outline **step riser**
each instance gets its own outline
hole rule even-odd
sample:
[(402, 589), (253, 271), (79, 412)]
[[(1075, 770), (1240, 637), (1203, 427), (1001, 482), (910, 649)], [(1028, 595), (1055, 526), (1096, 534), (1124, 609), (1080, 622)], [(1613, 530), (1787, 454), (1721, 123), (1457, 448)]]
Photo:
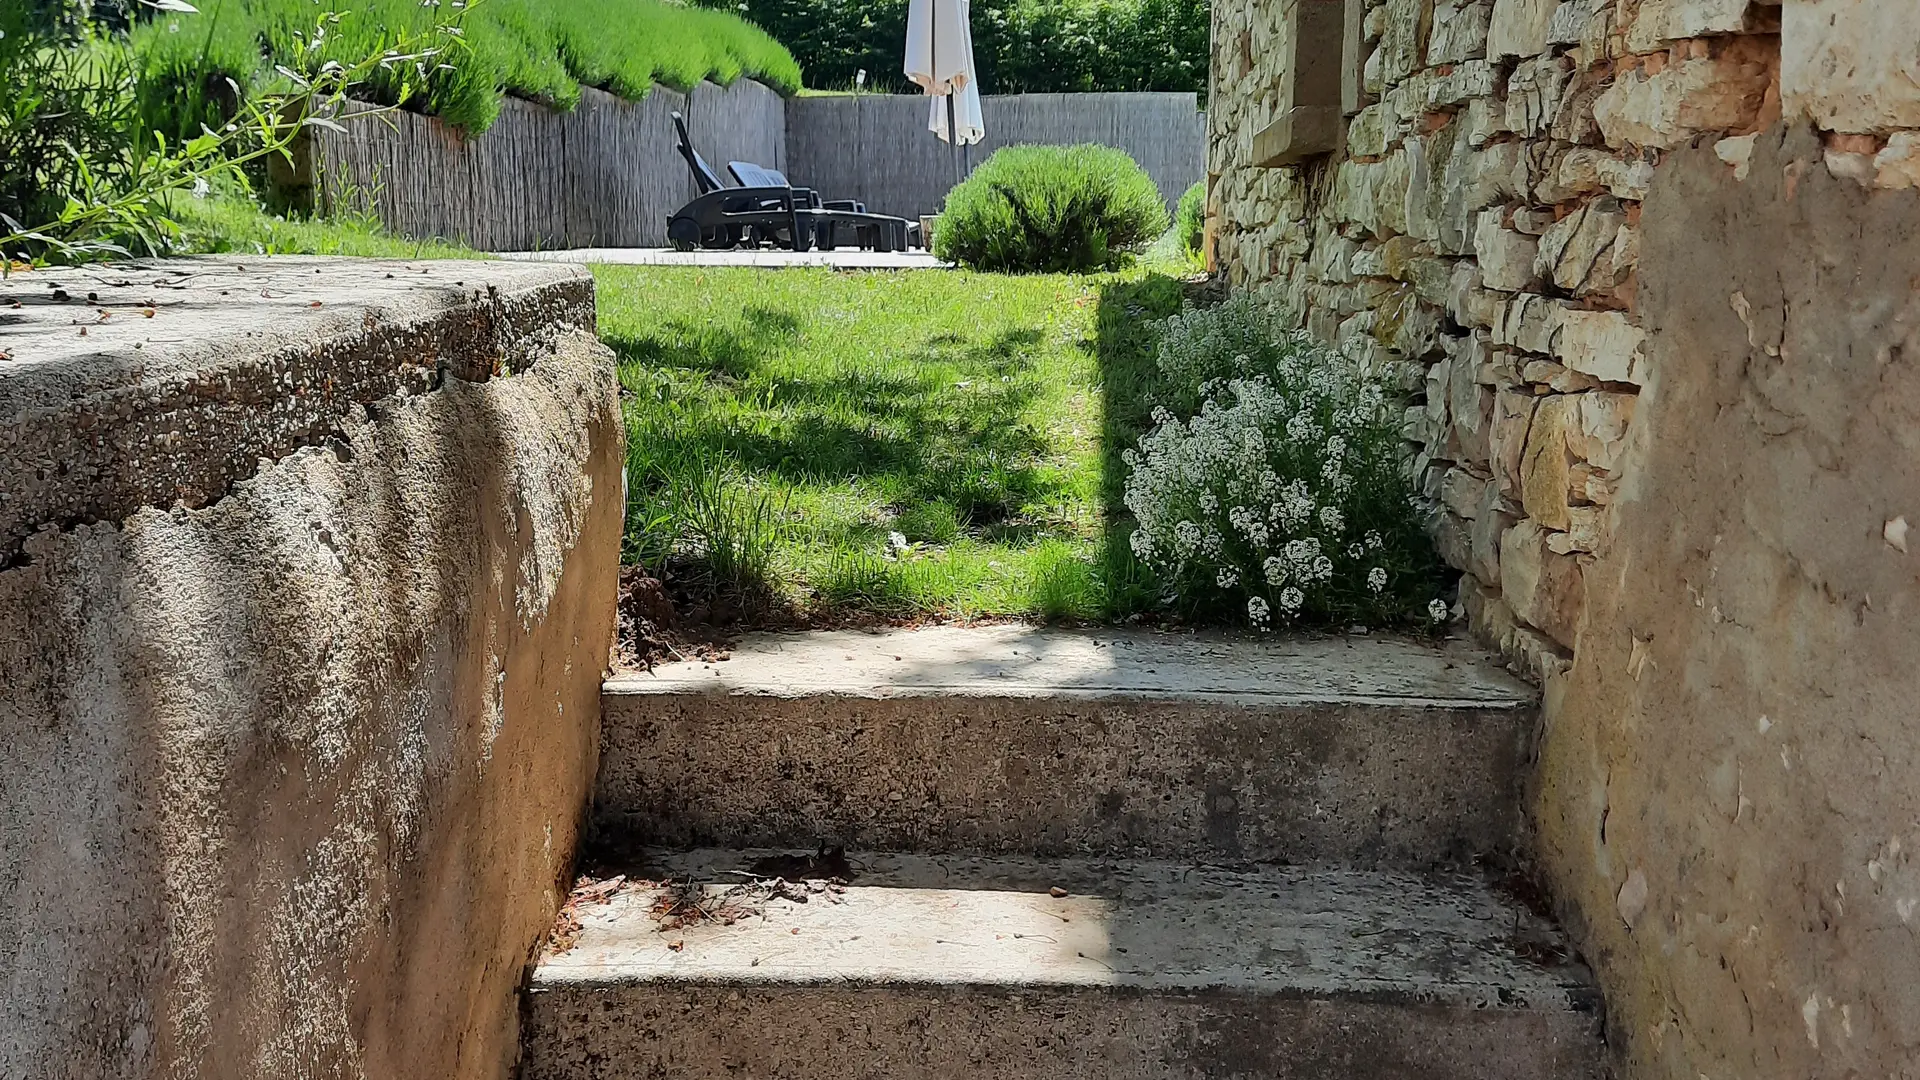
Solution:
[(871, 850), (1059, 855), (1145, 855), (1179, 859), (1338, 863), (1355, 867), (1424, 866), (1510, 852), (1519, 820), (1517, 774), (1534, 715), (1526, 706), (1352, 704), (1258, 706), (1121, 699), (776, 697), (610, 691), (606, 695), (595, 823), (602, 833), (667, 846), (809, 847), (820, 841)]
[(644, 1077), (819, 1080), (1174, 1080), (1600, 1080), (1602, 1051), (1592, 1014), (1460, 1009), (1393, 1002), (1366, 1003), (1276, 999), (1219, 992), (1172, 994), (1089, 989), (1021, 989), (657, 985), (535, 991), (528, 996), (523, 1027), (523, 1080), (631, 1080)]

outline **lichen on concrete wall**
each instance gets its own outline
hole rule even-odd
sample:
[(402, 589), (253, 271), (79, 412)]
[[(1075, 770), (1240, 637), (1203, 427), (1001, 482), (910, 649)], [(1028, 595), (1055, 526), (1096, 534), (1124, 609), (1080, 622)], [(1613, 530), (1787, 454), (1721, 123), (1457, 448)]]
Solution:
[[(1339, 152), (1295, 167), (1256, 168), (1247, 153), (1251, 133), (1270, 120), (1280, 51), (1254, 46), (1284, 0), (1216, 0), (1209, 170), (1214, 264), (1234, 285), (1261, 293), (1341, 351), (1394, 375), (1410, 393), (1405, 427), (1441, 554), (1463, 573), (1460, 599), (1470, 627), (1547, 687), (1536, 805), (1541, 861), (1608, 992), (1614, 1044), (1630, 1074), (1679, 1078), (1906, 1075), (1920, 1066), (1920, 1020), (1894, 972), (1911, 966), (1911, 939), (1865, 902), (1915, 843), (1911, 802), (1893, 778), (1910, 762), (1901, 705), (1909, 671), (1853, 635), (1901, 605), (1912, 577), (1834, 590), (1905, 540), (1909, 446), (1888, 434), (1902, 405), (1915, 272), (1899, 260), (1920, 219), (1920, 21), (1911, 4), (1853, 0), (1382, 0), (1360, 4), (1367, 95)], [(1844, 723), (1800, 723), (1791, 783), (1771, 776), (1766, 800), (1741, 788), (1760, 766), (1730, 717), (1754, 729), (1824, 697), (1848, 704)], [(1834, 574), (1805, 577), (1821, 536), (1850, 561)], [(1767, 532), (1761, 507), (1796, 524), (1791, 543)], [(1877, 935), (1907, 951), (1867, 960), (1863, 942)], [(1764, 834), (1751, 825), (1759, 804), (1778, 817)]]
[[(193, 281), (189, 307), (75, 349), (72, 312), (94, 326), (123, 316), (108, 278), (72, 272), (60, 302), (35, 274), (8, 283), (42, 317), (5, 327), (18, 368), (0, 377), (0, 404), (18, 429), (87, 413), (110, 454), (70, 439), (50, 463), (15, 458), (0, 487), (14, 494), (15, 550), (0, 582), (0, 952), (0, 1074), (42, 1077), (506, 1077), (516, 1048), (516, 986), (561, 896), (596, 762), (599, 681), (609, 655), (623, 496), (621, 435), (611, 357), (592, 337), (592, 288), (576, 271), (275, 260), (248, 272), (226, 262), (174, 264), (139, 282)], [(168, 421), (217, 413), (224, 396), (270, 386), (245, 434), (276, 444), (262, 460), (227, 453), (240, 431)], [(87, 478), (103, 511), (71, 517), (44, 468)], [(154, 477), (119, 472), (178, 468), (185, 502), (141, 500)], [(100, 402), (118, 402), (117, 424), (99, 422)], [(109, 303), (81, 304), (80, 280)], [(377, 377), (424, 368), (426, 379)]]

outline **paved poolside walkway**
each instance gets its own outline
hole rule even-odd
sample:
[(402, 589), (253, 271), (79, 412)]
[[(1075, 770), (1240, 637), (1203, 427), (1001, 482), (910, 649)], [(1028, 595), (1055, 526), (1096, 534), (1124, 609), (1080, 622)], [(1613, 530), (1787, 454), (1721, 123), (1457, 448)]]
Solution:
[(759, 267), (781, 268), (826, 266), (838, 269), (934, 269), (949, 266), (925, 251), (886, 253), (858, 250), (813, 251), (802, 253), (772, 250), (695, 251), (689, 252), (650, 248), (584, 248), (560, 250), (497, 253), (503, 259), (529, 261), (670, 266)]

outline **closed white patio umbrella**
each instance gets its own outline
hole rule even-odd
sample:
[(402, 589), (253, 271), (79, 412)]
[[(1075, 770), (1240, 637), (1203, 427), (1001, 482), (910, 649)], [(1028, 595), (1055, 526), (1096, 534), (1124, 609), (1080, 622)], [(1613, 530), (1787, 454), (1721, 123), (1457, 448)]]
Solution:
[(912, 0), (909, 11), (904, 73), (933, 99), (930, 103), (929, 131), (954, 146), (965, 146), (982, 141), (984, 132), (977, 76), (974, 63), (970, 23), (970, 0)]

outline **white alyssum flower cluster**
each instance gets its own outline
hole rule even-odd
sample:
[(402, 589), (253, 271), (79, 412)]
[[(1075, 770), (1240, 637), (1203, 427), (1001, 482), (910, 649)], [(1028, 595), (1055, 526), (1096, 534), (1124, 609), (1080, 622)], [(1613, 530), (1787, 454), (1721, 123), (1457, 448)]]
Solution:
[[(1314, 611), (1323, 615), (1419, 607), (1426, 598), (1395, 597), (1391, 585), (1407, 561), (1402, 550), (1408, 535), (1425, 544), (1411, 515), (1397, 408), (1382, 381), (1344, 357), (1295, 334), (1275, 331), (1265, 313), (1245, 299), (1177, 316), (1166, 324), (1158, 356), (1163, 371), (1177, 387), (1199, 379), (1186, 420), (1165, 405), (1153, 409), (1154, 428), (1122, 456), (1129, 469), (1123, 500), (1138, 521), (1131, 548), (1176, 592), (1242, 608), (1249, 623), (1264, 630)], [(1384, 514), (1392, 518), (1391, 539), (1376, 526)]]

